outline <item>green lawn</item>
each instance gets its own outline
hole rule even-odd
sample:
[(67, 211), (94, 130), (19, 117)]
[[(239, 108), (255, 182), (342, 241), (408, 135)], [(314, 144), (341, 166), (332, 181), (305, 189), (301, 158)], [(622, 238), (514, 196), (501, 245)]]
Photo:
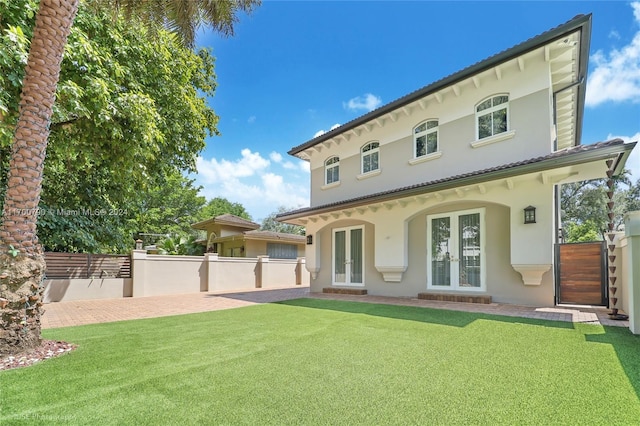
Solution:
[(75, 352), (28, 368), (0, 372), (0, 424), (175, 425), (208, 424), (364, 424), (368, 425), (449, 424), (616, 425), (640, 424), (640, 339), (625, 329), (406, 307), (308, 299), (199, 314), (48, 330), (44, 334), (45, 338), (72, 341), (80, 346)]

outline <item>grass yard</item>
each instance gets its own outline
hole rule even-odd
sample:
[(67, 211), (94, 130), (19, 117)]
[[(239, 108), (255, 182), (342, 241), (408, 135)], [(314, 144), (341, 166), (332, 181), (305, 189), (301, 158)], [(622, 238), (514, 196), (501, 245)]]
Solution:
[(23, 369), (0, 372), (0, 424), (182, 425), (201, 424), (351, 424), (379, 425), (438, 424), (624, 425), (640, 423), (640, 340), (626, 329), (416, 308), (312, 299), (299, 300), (198, 314), (49, 330), (43, 336), (76, 343), (80, 347), (70, 354)]

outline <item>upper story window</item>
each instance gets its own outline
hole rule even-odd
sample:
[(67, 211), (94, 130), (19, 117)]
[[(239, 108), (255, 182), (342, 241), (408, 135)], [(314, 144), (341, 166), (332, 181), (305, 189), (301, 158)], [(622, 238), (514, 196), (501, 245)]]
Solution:
[(370, 142), (362, 147), (361, 152), (361, 157), (362, 173), (368, 173), (374, 171), (379, 170), (379, 142)]
[(487, 99), (478, 104), (476, 108), (476, 119), (477, 139), (481, 139), (503, 133), (508, 131), (509, 107), (509, 100), (508, 95), (498, 95)]
[(438, 120), (427, 120), (414, 128), (414, 158), (418, 158), (438, 151)]
[(339, 157), (334, 156), (330, 158), (325, 161), (325, 184), (328, 185), (334, 183), (339, 182), (340, 178), (339, 173), (339, 161), (340, 163)]

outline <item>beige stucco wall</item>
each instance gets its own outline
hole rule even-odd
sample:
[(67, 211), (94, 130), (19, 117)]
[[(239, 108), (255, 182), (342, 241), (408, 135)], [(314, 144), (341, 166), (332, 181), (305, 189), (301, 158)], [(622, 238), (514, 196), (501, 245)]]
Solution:
[[(298, 260), (270, 259), (267, 261), (262, 263), (262, 279), (261, 288), (278, 288), (299, 285), (308, 285), (309, 282), (307, 270), (303, 271), (301, 276), (299, 275), (300, 271), (298, 265)], [(300, 283), (297, 282), (301, 279)]]
[(248, 289), (256, 287), (256, 276), (258, 269), (258, 263), (256, 258), (217, 258), (217, 256), (208, 256), (208, 291), (211, 292)]
[(207, 274), (206, 265), (203, 261), (205, 257), (199, 256), (178, 256), (156, 255), (148, 255), (145, 261), (144, 292), (144, 296), (164, 295), (171, 294), (194, 293), (206, 290), (207, 286)]
[(44, 303), (75, 300), (107, 299), (193, 293), (206, 291), (213, 292), (221, 292), (251, 289), (259, 287), (268, 288), (279, 288), (303, 286), (309, 285), (309, 272), (305, 269), (305, 258), (289, 259), (270, 259), (266, 256), (255, 258), (238, 257), (234, 258), (220, 257), (216, 254), (208, 253), (203, 256), (182, 256), (150, 255), (144, 250), (133, 250), (132, 255), (132, 278), (76, 279), (49, 279), (44, 281)]

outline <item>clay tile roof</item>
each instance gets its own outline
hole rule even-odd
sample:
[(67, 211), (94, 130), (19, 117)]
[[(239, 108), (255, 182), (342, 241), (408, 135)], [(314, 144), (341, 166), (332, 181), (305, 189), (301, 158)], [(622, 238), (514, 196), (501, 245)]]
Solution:
[(231, 226), (235, 226), (240, 228), (251, 229), (257, 229), (261, 226), (254, 222), (247, 220), (235, 215), (231, 214), (224, 214), (209, 219), (192, 224), (191, 227), (195, 229), (206, 230), (208, 225), (212, 224), (223, 224)]
[(216, 223), (220, 223), (229, 224), (235, 226), (243, 227), (247, 228), (256, 229), (260, 227), (260, 225), (254, 222), (247, 220), (235, 215), (231, 214), (225, 214), (214, 217)]

